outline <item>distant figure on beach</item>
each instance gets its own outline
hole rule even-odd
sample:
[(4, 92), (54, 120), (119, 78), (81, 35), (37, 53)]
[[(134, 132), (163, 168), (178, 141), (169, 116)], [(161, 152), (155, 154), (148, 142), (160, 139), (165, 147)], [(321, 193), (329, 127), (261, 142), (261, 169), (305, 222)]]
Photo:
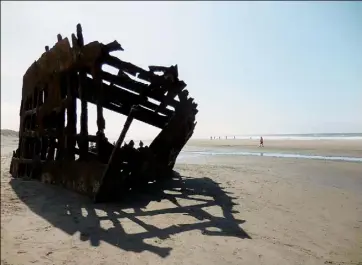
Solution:
[(264, 147), (263, 142), (263, 137), (260, 137), (260, 143), (259, 147)]

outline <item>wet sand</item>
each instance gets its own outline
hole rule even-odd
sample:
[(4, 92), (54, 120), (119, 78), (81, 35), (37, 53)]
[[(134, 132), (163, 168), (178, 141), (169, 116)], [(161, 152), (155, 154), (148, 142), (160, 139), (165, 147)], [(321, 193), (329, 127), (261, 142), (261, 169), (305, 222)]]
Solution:
[[(5, 150), (10, 150), (11, 141), (7, 142), (2, 139), (1, 178), (1, 264), (160, 264), (236, 264), (362, 264), (362, 163), (325, 161), (303, 159), (238, 156), (209, 156), (204, 163), (177, 164), (175, 169), (182, 177), (140, 194), (133, 194), (129, 201), (121, 204), (95, 205), (88, 199), (60, 188), (32, 181), (11, 180), (8, 173), (10, 157)], [(362, 146), (348, 142), (318, 143), (265, 141), (266, 148), (288, 151), (308, 152), (312, 150), (326, 154), (357, 156)], [(197, 141), (192, 141), (187, 148), (223, 148), (233, 140)], [(254, 142), (236, 140), (230, 148), (246, 147), (257, 150)]]
[(209, 149), (214, 148), (226, 148), (231, 150), (236, 149), (241, 149), (246, 151), (261, 152), (277, 152), (292, 153), (313, 155), (332, 156), (362, 157), (362, 140), (264, 140), (264, 147), (259, 147), (259, 140), (241, 140), (237, 139), (221, 140), (192, 140), (188, 143), (188, 147), (191, 150), (203, 148)]

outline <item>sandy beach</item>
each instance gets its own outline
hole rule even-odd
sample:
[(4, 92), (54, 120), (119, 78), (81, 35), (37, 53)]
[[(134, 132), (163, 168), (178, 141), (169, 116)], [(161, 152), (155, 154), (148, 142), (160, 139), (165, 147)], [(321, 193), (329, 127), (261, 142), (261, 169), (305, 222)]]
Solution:
[[(206, 163), (177, 164), (175, 177), (172, 181), (149, 188), (147, 193), (130, 195), (129, 201), (117, 204), (94, 204), (86, 198), (61, 188), (36, 182), (11, 179), (8, 172), (12, 148), (16, 143), (15, 138), (3, 137), (1, 141), (1, 264), (13, 265), (34, 264), (140, 264), (198, 264), (203, 265), (276, 264), (362, 264), (362, 162), (324, 161), (305, 159), (240, 156), (213, 156), (208, 158)], [(266, 141), (264, 150), (329, 155), (362, 157), (362, 141), (335, 140), (331, 141)], [(258, 150), (258, 141), (242, 140), (209, 140), (199, 141), (191, 140), (187, 149), (204, 148), (208, 149), (217, 148)]]

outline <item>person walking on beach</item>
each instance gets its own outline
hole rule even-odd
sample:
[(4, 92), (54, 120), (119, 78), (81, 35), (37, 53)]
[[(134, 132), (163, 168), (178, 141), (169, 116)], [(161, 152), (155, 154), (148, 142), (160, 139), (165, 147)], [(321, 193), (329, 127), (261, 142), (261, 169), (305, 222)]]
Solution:
[(259, 147), (264, 147), (263, 142), (263, 137), (260, 137), (260, 143)]

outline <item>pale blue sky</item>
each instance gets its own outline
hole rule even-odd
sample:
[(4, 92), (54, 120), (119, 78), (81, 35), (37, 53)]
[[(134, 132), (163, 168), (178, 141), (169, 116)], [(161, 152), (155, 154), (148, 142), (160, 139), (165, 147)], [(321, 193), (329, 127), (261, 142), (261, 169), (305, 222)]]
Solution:
[[(130, 61), (141, 66), (178, 64), (180, 78), (187, 82), (190, 93), (199, 104), (198, 124), (194, 137), (207, 137), (211, 135), (240, 134), (333, 132), (362, 132), (362, 2), (221, 2), (22, 2), (1, 2), (1, 128), (18, 129), (18, 113), (21, 96), (22, 76), (31, 63), (41, 55), (45, 45), (54, 46), (57, 33), (69, 38), (78, 22), (82, 24), (86, 43), (97, 39), (105, 43), (117, 39), (126, 51), (116, 54), (119, 58)], [(106, 111), (106, 132), (112, 137), (117, 137), (125, 119)], [(131, 130), (131, 136), (138, 138), (151, 138), (158, 130), (136, 123)], [(91, 130), (95, 131), (96, 125), (90, 122)], [(90, 115), (96, 118), (93, 108)]]

